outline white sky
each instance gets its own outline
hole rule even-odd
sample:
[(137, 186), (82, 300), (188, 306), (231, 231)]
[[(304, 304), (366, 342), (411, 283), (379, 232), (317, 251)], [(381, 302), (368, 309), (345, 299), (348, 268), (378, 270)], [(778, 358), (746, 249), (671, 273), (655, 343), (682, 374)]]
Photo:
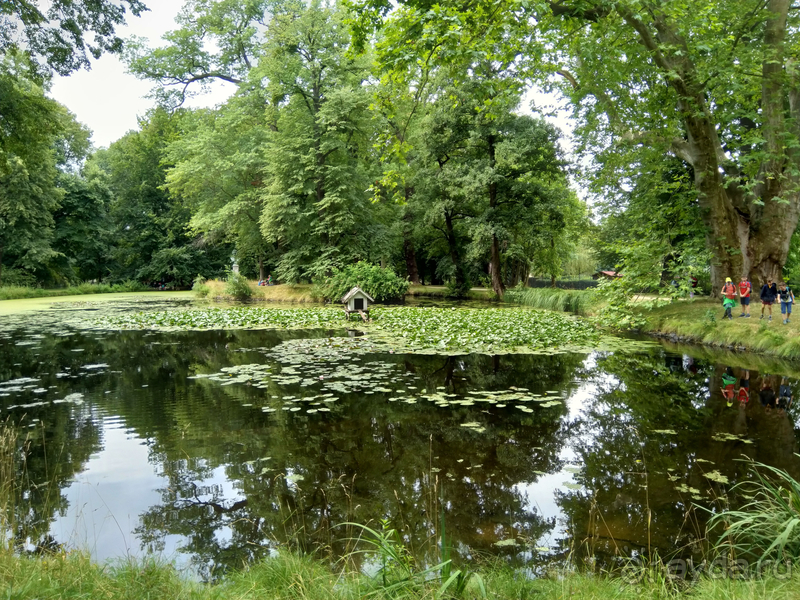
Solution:
[[(105, 55), (92, 63), (92, 69), (88, 71), (83, 70), (66, 77), (55, 77), (50, 95), (71, 110), (80, 122), (88, 126), (93, 132), (93, 142), (96, 147), (106, 147), (129, 131), (138, 128), (137, 117), (142, 116), (154, 105), (154, 101), (146, 97), (153, 87), (153, 82), (140, 80), (126, 72), (126, 67), (117, 56)], [(128, 15), (128, 26), (117, 29), (119, 37), (139, 36), (149, 39), (151, 46), (159, 46), (162, 34), (178, 28), (174, 20), (185, 0), (151, 0), (147, 3), (150, 9), (139, 18)], [(236, 90), (234, 85), (214, 84), (210, 93), (192, 99), (185, 104), (190, 107), (211, 106), (222, 102)]]
[[(117, 56), (105, 55), (93, 62), (91, 70), (81, 70), (67, 77), (56, 76), (50, 95), (66, 106), (76, 115), (78, 120), (92, 130), (94, 147), (106, 147), (129, 131), (138, 128), (137, 118), (144, 115), (154, 104), (153, 100), (146, 97), (154, 86), (153, 82), (140, 80), (126, 72), (126, 67)], [(166, 32), (178, 28), (174, 20), (185, 0), (152, 0), (147, 3), (150, 9), (138, 18), (129, 15), (127, 26), (118, 29), (119, 37), (137, 36), (147, 38), (152, 46), (161, 45), (161, 38)], [(189, 99), (185, 105), (189, 107), (213, 106), (225, 101), (236, 89), (234, 85), (216, 81), (209, 93)], [(573, 129), (565, 112), (547, 119), (561, 129), (564, 135), (561, 144), (569, 154), (572, 145), (568, 139)], [(522, 112), (528, 112), (530, 101), (534, 100), (539, 108), (546, 109), (555, 104), (554, 99), (537, 92), (529, 92), (523, 101)]]

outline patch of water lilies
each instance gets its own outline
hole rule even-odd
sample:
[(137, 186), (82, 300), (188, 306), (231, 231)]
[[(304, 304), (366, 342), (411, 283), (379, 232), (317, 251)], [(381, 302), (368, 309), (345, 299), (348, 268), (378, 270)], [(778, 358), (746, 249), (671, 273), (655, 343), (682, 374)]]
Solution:
[[(402, 352), (448, 354), (470, 352), (496, 353), (529, 352), (549, 353), (588, 350), (600, 343), (601, 337), (589, 322), (557, 313), (520, 309), (431, 308), (412, 307), (376, 307), (371, 312), (372, 322), (355, 325), (377, 342)], [(153, 311), (103, 317), (98, 322), (101, 326), (125, 329), (212, 329), (279, 328), (285, 329), (342, 327), (345, 323), (342, 310), (331, 308), (300, 308), (235, 307), (188, 310)]]
[[(243, 385), (265, 390), (263, 412), (276, 412), (280, 410), (308, 414), (331, 412), (331, 406), (341, 395), (356, 394), (379, 397), (387, 401), (406, 404), (429, 403), (439, 407), (463, 407), (478, 406), (502, 408), (515, 407), (525, 413), (532, 413), (535, 409), (563, 406), (560, 391), (552, 391), (541, 394), (532, 393), (524, 388), (512, 387), (508, 390), (494, 391), (488, 390), (470, 391), (462, 395), (449, 393), (441, 386), (435, 389), (420, 389), (421, 377), (405, 370), (403, 364), (371, 359), (371, 355), (384, 347), (366, 338), (332, 338), (288, 340), (272, 348), (259, 349), (266, 355), (267, 362), (225, 367), (216, 373), (197, 373), (190, 378), (212, 382), (222, 386)], [(463, 426), (479, 433), (486, 429), (479, 423), (467, 423)]]

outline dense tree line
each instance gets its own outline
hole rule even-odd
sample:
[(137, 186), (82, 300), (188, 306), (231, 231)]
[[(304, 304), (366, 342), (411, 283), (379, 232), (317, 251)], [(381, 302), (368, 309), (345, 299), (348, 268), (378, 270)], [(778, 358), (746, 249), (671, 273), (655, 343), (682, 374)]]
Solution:
[[(7, 159), (2, 193), (23, 201), (4, 201), (0, 244), (5, 280), (59, 284), (84, 280), (160, 282), (186, 287), (197, 274), (210, 277), (222, 274), (234, 256), (246, 274), (263, 279), (268, 272), (284, 282), (307, 282), (326, 277), (339, 268), (361, 260), (389, 267), (414, 282), (449, 283), (456, 294), (481, 283), (501, 294), (534, 270), (555, 277), (563, 269), (566, 247), (587, 228), (587, 209), (568, 186), (566, 161), (558, 145), (559, 132), (541, 119), (519, 114), (524, 85), (513, 58), (477, 57), (468, 69), (429, 65), (406, 77), (380, 77), (370, 44), (359, 53), (351, 44), (350, 15), (343, 7), (316, 2), (187, 1), (176, 29), (165, 37), (167, 45), (154, 50), (134, 41), (125, 55), (133, 72), (156, 83), (157, 105), (138, 126), (107, 149), (91, 151), (87, 133), (65, 109), (47, 97), (46, 78), (39, 76), (33, 57), (7, 51), (4, 63), (0, 115), (14, 125), (2, 141)], [(190, 110), (182, 107), (184, 99), (215, 78), (238, 84), (237, 93), (215, 109)], [(23, 114), (14, 114), (14, 94), (25, 99)], [(26, 182), (13, 169), (24, 164)]]

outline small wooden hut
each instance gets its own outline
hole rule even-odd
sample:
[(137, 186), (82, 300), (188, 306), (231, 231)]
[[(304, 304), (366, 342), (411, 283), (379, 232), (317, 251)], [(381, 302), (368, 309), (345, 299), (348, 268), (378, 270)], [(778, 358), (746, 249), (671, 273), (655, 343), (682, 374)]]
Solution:
[(369, 319), (369, 305), (374, 302), (373, 298), (358, 287), (353, 287), (349, 292), (342, 297), (341, 301), (344, 305), (344, 310), (348, 321), (352, 313), (358, 313), (365, 322)]

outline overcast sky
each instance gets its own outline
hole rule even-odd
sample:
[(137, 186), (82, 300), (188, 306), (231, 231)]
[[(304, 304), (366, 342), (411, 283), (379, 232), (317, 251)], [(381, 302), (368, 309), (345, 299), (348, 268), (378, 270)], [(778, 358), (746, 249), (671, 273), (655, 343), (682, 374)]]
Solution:
[[(153, 87), (153, 82), (140, 80), (126, 72), (126, 67), (117, 56), (105, 55), (98, 60), (93, 61), (91, 71), (82, 70), (67, 77), (56, 77), (51, 92), (52, 96), (71, 110), (81, 122), (92, 130), (94, 147), (106, 147), (127, 132), (138, 128), (137, 118), (144, 115), (153, 105), (153, 100), (146, 97)], [(121, 37), (137, 36), (147, 38), (152, 46), (161, 45), (161, 35), (178, 27), (174, 20), (185, 0), (150, 0), (147, 4), (151, 9), (138, 18), (130, 15), (128, 25), (117, 30)], [(189, 99), (185, 105), (189, 107), (213, 106), (222, 102), (235, 91), (235, 85), (219, 82), (214, 84), (210, 93)], [(545, 109), (554, 102), (551, 98), (531, 91), (523, 102), (523, 112), (528, 112), (530, 101), (535, 100), (538, 106)], [(565, 114), (547, 118), (562, 130), (565, 136), (569, 136), (572, 128)], [(568, 152), (571, 145), (566, 139), (562, 139), (562, 144)]]
[[(153, 87), (153, 82), (139, 80), (126, 72), (126, 67), (117, 56), (106, 55), (93, 62), (91, 71), (82, 70), (67, 77), (56, 77), (51, 92), (52, 96), (71, 110), (79, 120), (93, 131), (93, 142), (96, 147), (107, 146), (130, 130), (137, 129), (137, 117), (142, 116), (153, 106), (153, 100), (146, 97)], [(117, 29), (120, 37), (138, 36), (148, 38), (152, 47), (160, 44), (161, 36), (168, 31), (178, 28), (174, 20), (185, 0), (151, 0), (145, 3), (151, 8), (140, 17), (128, 16), (128, 26)], [(235, 90), (235, 86), (219, 84), (208, 94), (194, 98), (186, 103), (187, 106), (210, 106), (222, 102)]]

